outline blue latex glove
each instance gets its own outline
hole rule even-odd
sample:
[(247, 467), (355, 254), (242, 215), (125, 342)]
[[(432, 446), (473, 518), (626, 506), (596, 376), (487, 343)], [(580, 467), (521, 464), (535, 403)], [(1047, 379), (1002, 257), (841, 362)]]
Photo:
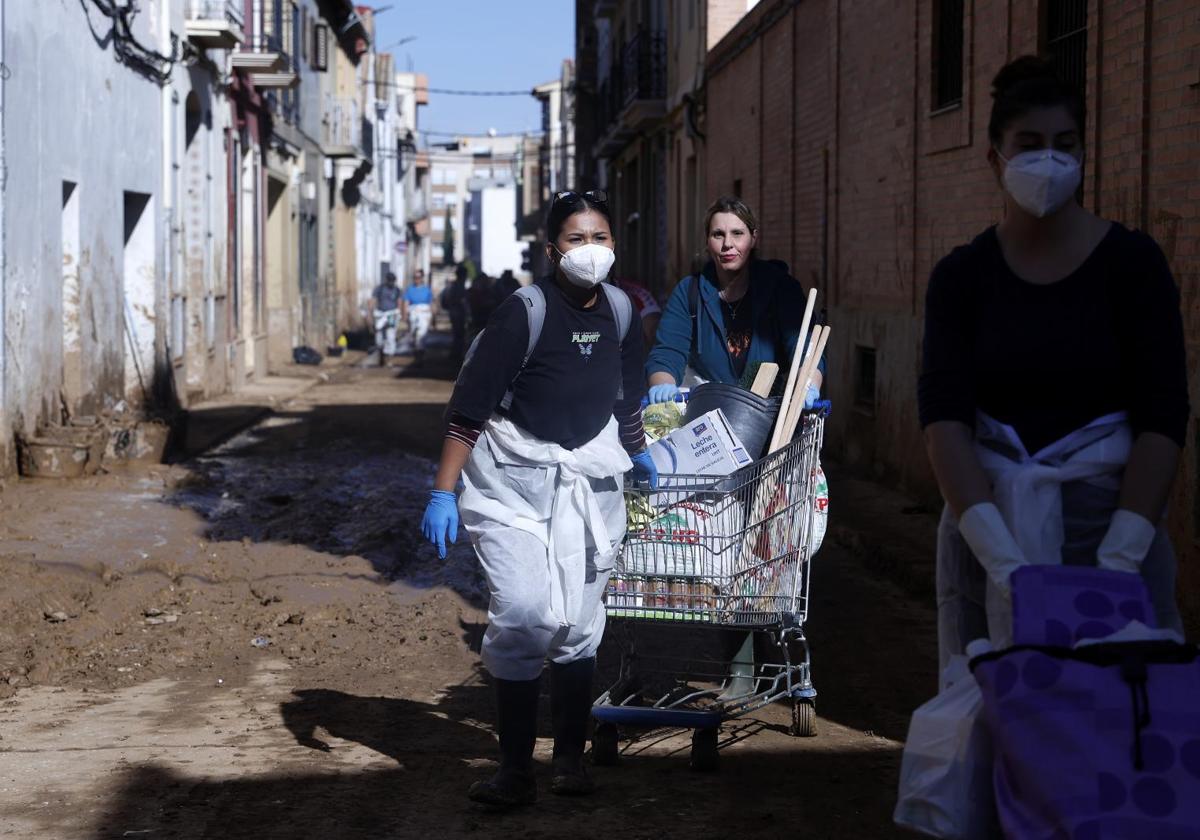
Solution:
[(438, 549), (439, 558), (445, 559), (447, 555), (446, 542), (455, 543), (458, 531), (459, 521), (456, 494), (447, 491), (433, 490), (423, 518), (421, 526), (423, 535)]
[(657, 468), (649, 452), (644, 450), (630, 457), (633, 464), (632, 472), (636, 481), (648, 483), (651, 489), (658, 489), (659, 479)]
[(666, 403), (675, 401), (680, 392), (677, 385), (670, 383), (651, 386), (648, 391), (648, 399), (650, 403)]
[(807, 388), (805, 395), (804, 404), (804, 409), (811, 409), (820, 398), (820, 389), (815, 385), (810, 383)]

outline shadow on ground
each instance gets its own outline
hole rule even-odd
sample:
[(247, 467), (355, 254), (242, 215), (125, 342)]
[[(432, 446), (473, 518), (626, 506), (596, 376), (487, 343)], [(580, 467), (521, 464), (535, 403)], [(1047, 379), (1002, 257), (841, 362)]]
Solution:
[[(132, 767), (122, 774), (114, 797), (95, 827), (94, 840), (142, 836), (185, 838), (432, 838), (474, 836), (510, 838), (649, 838), (701, 836), (778, 837), (799, 833), (812, 838), (875, 838), (901, 836), (890, 825), (891, 802), (878, 795), (881, 779), (894, 774), (899, 751), (810, 751), (802, 762), (790, 755), (743, 752), (726, 756), (720, 773), (702, 775), (686, 770), (686, 760), (678, 756), (645, 757), (594, 771), (600, 788), (594, 797), (565, 799), (548, 795), (544, 768), (540, 768), (542, 797), (534, 807), (502, 816), (485, 812), (467, 802), (464, 791), (471, 781), (491, 774), (491, 766), (471, 766), (480, 757), (492, 754), (477, 730), (419, 711), (412, 720), (397, 716), (387, 722), (398, 734), (382, 739), (399, 747), (398, 766), (392, 769), (296, 770), (250, 778), (197, 780), (155, 764)], [(425, 751), (428, 742), (441, 747)]]
[[(440, 561), (420, 533), (420, 523), (433, 477), (435, 451), (440, 445), (444, 405), (428, 403), (316, 405), (304, 411), (281, 411), (209, 454), (189, 462), (192, 475), (172, 492), (167, 502), (196, 511), (207, 521), (202, 533), (207, 540), (300, 545), (335, 556), (363, 556), (383, 576), (422, 588), (445, 585), (478, 603), (482, 580), (469, 547), (463, 543), (448, 561)], [(370, 380), (361, 386), (369, 394)]]

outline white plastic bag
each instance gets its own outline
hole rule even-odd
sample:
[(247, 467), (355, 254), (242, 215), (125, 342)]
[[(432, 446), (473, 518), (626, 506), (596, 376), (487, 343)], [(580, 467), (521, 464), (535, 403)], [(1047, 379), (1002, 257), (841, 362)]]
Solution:
[(913, 714), (902, 759), (898, 800), (893, 819), (898, 825), (940, 838), (985, 838), (992, 835), (994, 821), (993, 767), (991, 743), (982, 718), (982, 697), (977, 683), (966, 667), (967, 657), (956, 656), (947, 667), (942, 682), (947, 686), (938, 695), (917, 709)]

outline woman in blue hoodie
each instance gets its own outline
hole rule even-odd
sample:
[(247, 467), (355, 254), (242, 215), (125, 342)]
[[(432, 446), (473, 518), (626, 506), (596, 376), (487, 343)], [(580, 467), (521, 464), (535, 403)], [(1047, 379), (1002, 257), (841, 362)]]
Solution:
[[(707, 211), (704, 223), (710, 260), (699, 275), (686, 277), (677, 285), (668, 302), (657, 332), (656, 344), (646, 362), (650, 402), (673, 402), (689, 368), (701, 380), (738, 385), (748, 366), (766, 362), (778, 363), (784, 376), (796, 349), (805, 307), (805, 291), (782, 262), (757, 260), (753, 253), (758, 241), (758, 225), (750, 208), (738, 198), (720, 197)], [(807, 408), (819, 397), (824, 361), (804, 397)]]

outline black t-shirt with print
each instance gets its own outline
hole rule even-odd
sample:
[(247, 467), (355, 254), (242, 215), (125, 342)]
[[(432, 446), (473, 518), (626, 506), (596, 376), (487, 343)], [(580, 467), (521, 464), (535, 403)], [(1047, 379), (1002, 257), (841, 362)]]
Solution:
[(749, 351), (754, 332), (753, 315), (753, 304), (751, 300), (751, 293), (749, 288), (745, 295), (732, 305), (722, 300), (721, 304), (726, 335), (727, 346), (733, 362), (735, 373), (740, 377), (744, 372)]
[[(634, 313), (623, 345), (619, 340), (617, 324), (605, 294), (598, 289), (596, 303), (586, 310), (568, 299), (551, 277), (537, 281), (546, 298), (546, 311), (541, 336), (523, 372), (520, 368), (529, 340), (527, 305), (517, 296), (510, 296), (495, 310), (467, 366), (462, 370), (449, 405), (450, 414), (481, 424), (500, 411), (499, 405), (511, 383), (514, 397), (506, 416), (521, 428), (540, 439), (574, 450), (601, 433), (612, 417), (638, 416), (645, 388), (642, 370), (643, 351), (640, 318)], [(623, 399), (618, 405), (617, 394), (623, 388)]]

